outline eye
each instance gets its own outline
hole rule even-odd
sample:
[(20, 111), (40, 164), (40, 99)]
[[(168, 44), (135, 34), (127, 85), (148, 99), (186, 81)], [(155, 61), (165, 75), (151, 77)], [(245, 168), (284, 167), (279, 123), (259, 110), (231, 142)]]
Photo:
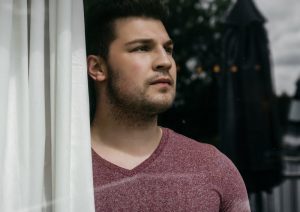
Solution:
[(142, 46), (135, 47), (132, 51), (133, 52), (146, 52), (150, 50), (150, 47), (146, 45), (142, 45)]
[(171, 46), (169, 47), (165, 47), (165, 51), (169, 54), (172, 55), (174, 50), (175, 49)]

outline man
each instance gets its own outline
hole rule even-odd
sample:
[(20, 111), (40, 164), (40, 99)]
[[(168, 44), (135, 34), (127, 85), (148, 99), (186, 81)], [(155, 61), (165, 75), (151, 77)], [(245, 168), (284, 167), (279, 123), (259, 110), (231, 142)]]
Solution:
[(172, 56), (173, 44), (164, 26), (166, 10), (159, 0), (104, 0), (93, 5), (86, 15), (88, 73), (93, 82), (92, 86), (95, 90), (96, 98), (95, 113), (91, 125), (94, 184), (96, 211), (200, 211), (204, 212), (231, 211), (241, 212), (250, 211), (245, 187), (241, 177), (231, 161), (211, 145), (200, 143), (180, 135), (169, 129), (157, 126), (157, 115), (171, 106), (175, 96), (176, 74), (176, 65)]

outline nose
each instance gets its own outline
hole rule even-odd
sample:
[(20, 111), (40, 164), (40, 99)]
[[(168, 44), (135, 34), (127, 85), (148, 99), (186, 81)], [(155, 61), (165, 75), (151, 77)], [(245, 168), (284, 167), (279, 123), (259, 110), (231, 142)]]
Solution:
[(164, 48), (160, 48), (162, 49), (158, 49), (155, 55), (155, 58), (153, 64), (153, 70), (158, 71), (169, 71), (171, 69), (172, 65), (172, 59), (173, 61), (172, 55), (168, 54)]

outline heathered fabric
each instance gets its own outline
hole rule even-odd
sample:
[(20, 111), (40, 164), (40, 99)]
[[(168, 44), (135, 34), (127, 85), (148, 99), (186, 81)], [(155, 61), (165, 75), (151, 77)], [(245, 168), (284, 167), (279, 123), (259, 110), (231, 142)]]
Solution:
[(151, 156), (132, 170), (128, 170), (117, 166), (103, 159), (92, 150), (94, 185), (96, 212), (115, 211), (123, 211), (138, 212), (155, 211), (160, 212), (164, 211), (211, 212), (227, 211), (234, 212), (246, 212), (250, 211), (246, 189), (243, 181), (238, 171), (229, 159), (211, 145), (200, 143), (176, 133), (169, 129), (163, 128), (163, 134), (160, 144)]

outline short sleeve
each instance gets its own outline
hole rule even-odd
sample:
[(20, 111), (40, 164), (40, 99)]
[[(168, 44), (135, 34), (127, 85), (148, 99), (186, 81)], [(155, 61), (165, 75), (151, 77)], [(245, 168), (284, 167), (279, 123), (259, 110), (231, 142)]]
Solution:
[(220, 188), (221, 196), (221, 205), (220, 212), (251, 212), (250, 208), (248, 196), (245, 184), (239, 172), (231, 160), (222, 153), (215, 149), (217, 151), (217, 155), (215, 158), (215, 162), (218, 164), (216, 173), (219, 175), (215, 178), (216, 182)]

